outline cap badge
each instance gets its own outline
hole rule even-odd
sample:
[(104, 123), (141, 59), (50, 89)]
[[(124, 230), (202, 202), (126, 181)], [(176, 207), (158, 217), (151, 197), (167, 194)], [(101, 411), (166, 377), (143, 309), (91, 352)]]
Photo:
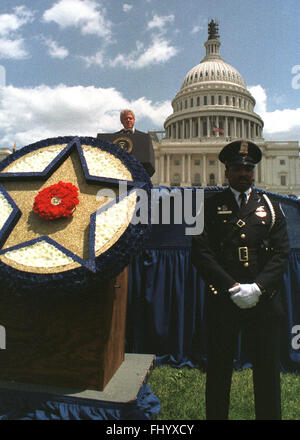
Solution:
[(239, 154), (246, 155), (248, 155), (248, 143), (246, 141), (242, 141), (241, 144)]

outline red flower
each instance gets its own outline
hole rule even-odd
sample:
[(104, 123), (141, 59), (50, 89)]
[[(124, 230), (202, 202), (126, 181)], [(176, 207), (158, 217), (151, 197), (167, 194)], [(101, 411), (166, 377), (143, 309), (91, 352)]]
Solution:
[(78, 188), (71, 183), (66, 183), (59, 181), (58, 183), (46, 188), (39, 192), (37, 196), (35, 197), (33, 209), (35, 213), (36, 213), (41, 217), (48, 220), (57, 219), (63, 217), (70, 217), (72, 214), (76, 205), (79, 203), (78, 196)]

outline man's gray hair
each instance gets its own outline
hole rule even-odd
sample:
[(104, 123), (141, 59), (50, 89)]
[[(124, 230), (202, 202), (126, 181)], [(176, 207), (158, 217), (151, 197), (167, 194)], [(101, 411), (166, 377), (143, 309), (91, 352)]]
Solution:
[(120, 113), (120, 119), (122, 122), (122, 119), (126, 114), (131, 113), (135, 120), (135, 115), (133, 111), (129, 109), (123, 109)]

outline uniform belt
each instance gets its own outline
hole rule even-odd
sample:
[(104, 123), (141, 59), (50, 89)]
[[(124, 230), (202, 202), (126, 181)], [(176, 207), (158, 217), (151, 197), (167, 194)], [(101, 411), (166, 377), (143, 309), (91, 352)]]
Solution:
[(250, 248), (246, 246), (241, 246), (243, 247), (239, 247), (232, 249), (223, 249), (223, 252), (221, 252), (221, 258), (225, 258), (227, 259), (236, 261), (237, 260), (241, 262), (248, 262), (251, 258), (251, 260), (255, 259), (254, 260), (258, 258), (260, 252), (260, 248)]

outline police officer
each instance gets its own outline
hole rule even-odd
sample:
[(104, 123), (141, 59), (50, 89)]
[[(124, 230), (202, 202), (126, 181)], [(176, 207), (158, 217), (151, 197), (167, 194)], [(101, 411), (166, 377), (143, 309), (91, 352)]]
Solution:
[(228, 418), (230, 391), (234, 357), (236, 353), (238, 335), (241, 330), (253, 369), (253, 377), (256, 419), (281, 419), (279, 351), (280, 331), (280, 318), (283, 312), (279, 289), (281, 278), (284, 271), (289, 251), (289, 245), (285, 217), (278, 203), (265, 194), (254, 189), (253, 185), (254, 167), (261, 159), (262, 154), (258, 146), (252, 142), (236, 141), (224, 147), (219, 156), (219, 160), (225, 164), (229, 187), (206, 199), (204, 215), (205, 221), (203, 233), (192, 240), (192, 262), (198, 269), (208, 288), (206, 299), (207, 343), (206, 419), (220, 420)]

